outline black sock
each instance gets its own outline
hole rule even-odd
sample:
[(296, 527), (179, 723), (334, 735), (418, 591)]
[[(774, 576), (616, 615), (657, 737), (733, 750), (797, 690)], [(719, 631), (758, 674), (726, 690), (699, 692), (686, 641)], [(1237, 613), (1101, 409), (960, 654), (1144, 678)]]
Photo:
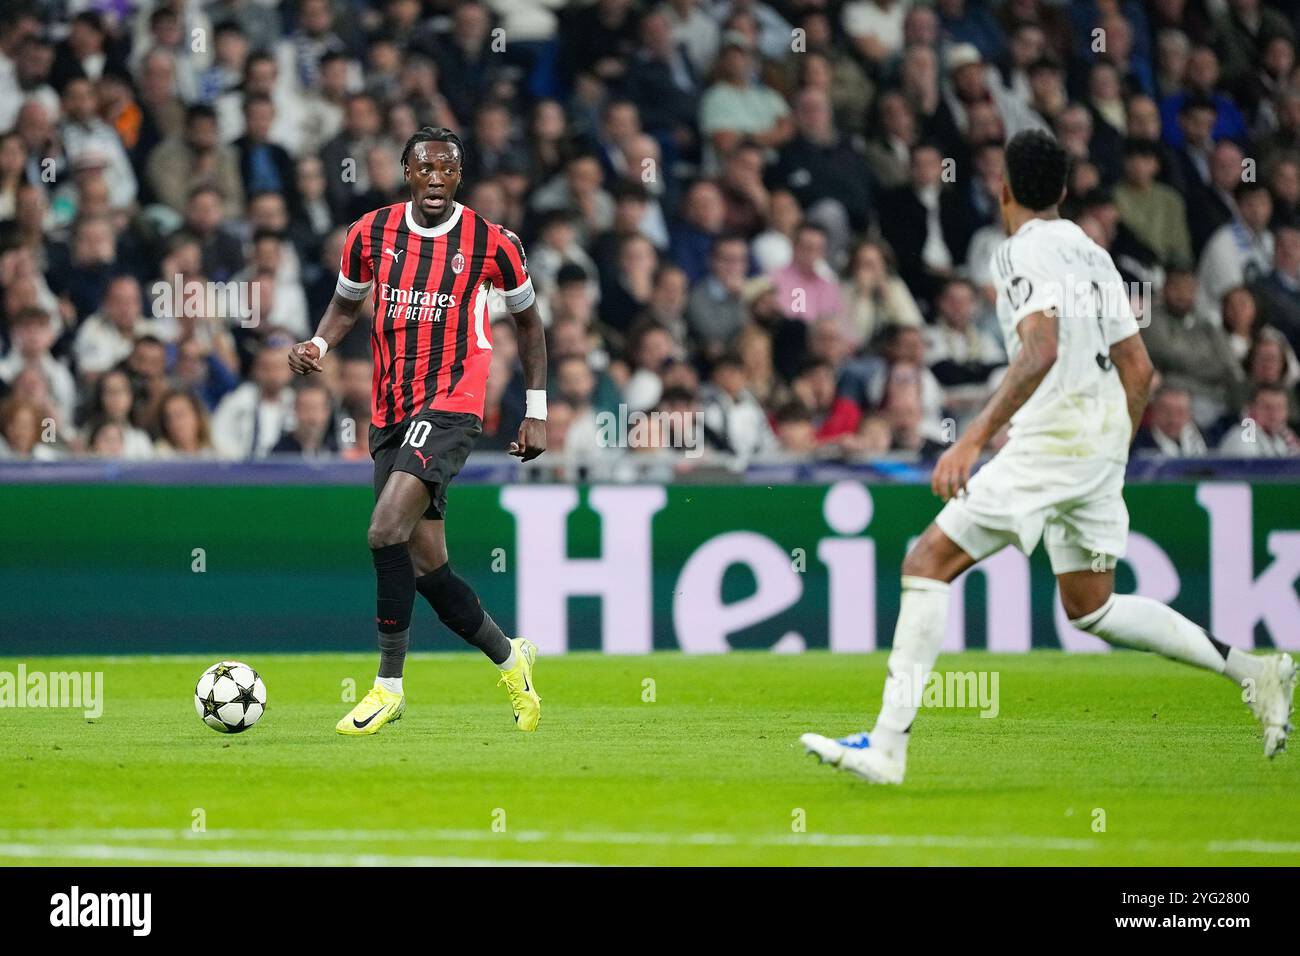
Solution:
[(409, 646), (409, 629), (396, 633), (385, 633), (381, 631), (378, 636), (378, 640), (380, 652), (380, 661), (377, 676), (381, 678), (399, 678), (403, 677), (404, 662)]
[(371, 549), (377, 579), (376, 606), (376, 620), (381, 654), (379, 674), (381, 678), (401, 677), (409, 639), (409, 631), (415, 595), (414, 574), (407, 545), (404, 543)]
[(500, 665), (507, 660), (511, 652), (510, 642), (492, 618), (485, 612), (472, 588), (461, 578), (452, 571), (449, 564), (445, 564), (415, 580), (415, 588), (428, 602), (443, 623), (471, 645), (480, 649), (495, 664)]

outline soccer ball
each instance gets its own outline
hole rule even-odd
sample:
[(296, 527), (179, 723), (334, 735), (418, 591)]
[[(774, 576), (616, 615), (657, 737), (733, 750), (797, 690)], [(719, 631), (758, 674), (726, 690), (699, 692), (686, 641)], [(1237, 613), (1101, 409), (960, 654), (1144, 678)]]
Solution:
[(199, 678), (195, 691), (195, 706), (197, 714), (208, 727), (223, 733), (239, 733), (252, 727), (264, 713), (267, 696), (265, 684), (255, 670), (245, 664), (235, 661), (223, 661), (208, 668)]

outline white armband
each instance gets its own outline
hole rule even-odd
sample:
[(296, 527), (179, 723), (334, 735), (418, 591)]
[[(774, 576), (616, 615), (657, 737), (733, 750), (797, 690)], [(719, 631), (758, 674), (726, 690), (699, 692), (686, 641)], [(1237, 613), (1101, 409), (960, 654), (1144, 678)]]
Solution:
[(373, 280), (362, 283), (350, 279), (340, 272), (336, 284), (335, 292), (342, 298), (353, 300), (363, 300), (372, 286)]
[(530, 276), (523, 284), (515, 289), (502, 292), (508, 311), (513, 314), (521, 312), (534, 303), (536, 296)]
[(542, 421), (547, 421), (547, 392), (543, 389), (529, 389), (525, 391), (526, 407), (525, 417)]
[(310, 341), (312, 344), (316, 345), (319, 351), (319, 358), (323, 358), (326, 354), (329, 348), (327, 341), (322, 336), (315, 336)]

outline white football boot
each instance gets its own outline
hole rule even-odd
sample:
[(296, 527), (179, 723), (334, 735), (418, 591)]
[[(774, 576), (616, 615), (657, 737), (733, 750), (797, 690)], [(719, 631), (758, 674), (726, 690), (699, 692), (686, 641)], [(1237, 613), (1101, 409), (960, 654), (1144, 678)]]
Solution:
[(816, 755), (822, 763), (830, 764), (838, 769), (848, 771), (869, 782), (879, 784), (902, 784), (905, 771), (905, 763), (895, 755), (871, 744), (869, 733), (857, 733), (838, 740), (807, 732), (799, 738), (807, 753)]
[(1285, 750), (1287, 737), (1292, 728), (1290, 719), (1294, 692), (1297, 682), (1297, 667), (1289, 654), (1283, 653), (1268, 656), (1264, 672), (1257, 682), (1253, 698), (1246, 703), (1264, 728), (1264, 756), (1271, 758)]

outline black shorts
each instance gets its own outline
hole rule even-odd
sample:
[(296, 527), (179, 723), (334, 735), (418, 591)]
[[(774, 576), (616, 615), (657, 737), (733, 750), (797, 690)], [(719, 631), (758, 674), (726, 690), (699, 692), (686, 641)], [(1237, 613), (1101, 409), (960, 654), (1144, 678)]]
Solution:
[(472, 414), (459, 412), (427, 411), (410, 418), (379, 428), (372, 425), (369, 432), (369, 447), (374, 463), (374, 493), (377, 501), (392, 472), (399, 471), (414, 475), (425, 483), (431, 501), (424, 518), (442, 520), (445, 516), (447, 488), (462, 467), (482, 429), (481, 419)]

